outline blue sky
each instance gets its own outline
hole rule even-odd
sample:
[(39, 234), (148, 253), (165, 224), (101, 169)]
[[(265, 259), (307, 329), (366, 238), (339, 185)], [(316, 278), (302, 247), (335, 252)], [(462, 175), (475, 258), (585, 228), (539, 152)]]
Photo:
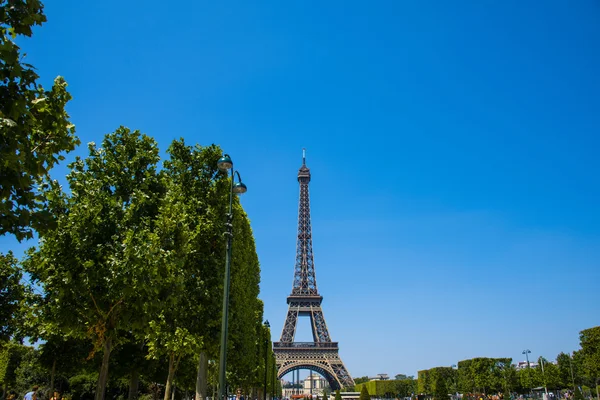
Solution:
[[(560, 352), (578, 349), (578, 331), (600, 324), (600, 211), (599, 160), (600, 136), (600, 5), (594, 1), (492, 1), (452, 2), (391, 1), (205, 2), (113, 1), (91, 2), (46, 1), (47, 23), (21, 44), (47, 87), (56, 75), (65, 75), (74, 98), (68, 108), (83, 143), (98, 141), (122, 124), (155, 137), (164, 151), (173, 138), (184, 137), (189, 143), (220, 144), (232, 157), (249, 189), (242, 201), (252, 221), (262, 268), (261, 297), (276, 340), (284, 321), (293, 274), (298, 194), (296, 176), (304, 146), (313, 177), (310, 187), (316, 272), (331, 337), (340, 343), (340, 353), (352, 376), (409, 373), (477, 356), (507, 356), (520, 361), (523, 348), (552, 359)], [(308, 325), (303, 320), (296, 338), (308, 340)], [(18, 248), (10, 238), (1, 238), (2, 249)], [(65, 175), (63, 165), (53, 172), (57, 178)]]

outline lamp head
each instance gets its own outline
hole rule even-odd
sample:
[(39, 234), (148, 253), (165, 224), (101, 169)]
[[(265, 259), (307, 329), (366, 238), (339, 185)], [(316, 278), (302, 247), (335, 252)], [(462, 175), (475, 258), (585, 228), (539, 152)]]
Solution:
[(264, 324), (265, 327), (270, 328), (270, 325), (268, 320), (266, 320)]
[(219, 169), (220, 170), (225, 172), (233, 167), (233, 163), (229, 155), (225, 154), (218, 160), (217, 165)]
[(241, 182), (238, 182), (233, 185), (233, 193), (238, 194), (242, 194), (246, 192), (247, 190), (247, 188), (245, 184)]

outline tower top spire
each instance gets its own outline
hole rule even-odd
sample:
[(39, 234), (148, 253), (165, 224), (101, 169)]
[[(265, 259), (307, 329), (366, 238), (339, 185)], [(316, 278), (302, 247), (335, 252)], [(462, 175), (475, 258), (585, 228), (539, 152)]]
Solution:
[(309, 183), (311, 178), (310, 170), (309, 169), (306, 165), (306, 150), (307, 149), (303, 148), (303, 154), (302, 165), (298, 173), (298, 181), (301, 183)]

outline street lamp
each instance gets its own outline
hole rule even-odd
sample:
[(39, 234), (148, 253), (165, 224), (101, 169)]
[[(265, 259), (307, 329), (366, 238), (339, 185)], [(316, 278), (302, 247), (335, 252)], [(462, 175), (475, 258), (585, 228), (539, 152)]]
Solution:
[(273, 368), (272, 375), (272, 399), (275, 399), (276, 395), (276, 387), (275, 383), (276, 375), (276, 362), (275, 357), (273, 357), (272, 364), (272, 370)]
[(452, 375), (454, 375), (454, 381), (453, 379), (454, 387), (454, 395), (457, 396), (458, 396), (458, 371), (457, 366), (456, 364), (452, 364), (451, 367), (453, 370), (456, 369), (456, 372)]
[(526, 356), (528, 372), (527, 376), (529, 385), (530, 387), (530, 393), (531, 391), (531, 383), (529, 380), (531, 379), (530, 372), (530, 365), (528, 357), (528, 354), (532, 352), (528, 349), (526, 349), (522, 351), (522, 354), (525, 354)]
[[(263, 399), (266, 400), (267, 398), (267, 382), (268, 362), (268, 338), (266, 332), (265, 335), (265, 369), (264, 386), (264, 390)], [(267, 329), (267, 330), (271, 327), (267, 319), (264, 324), (264, 325)]]
[(573, 367), (572, 362), (572, 355), (573, 354), (569, 353), (569, 360), (571, 376), (572, 379), (573, 389), (574, 394), (576, 390), (574, 379)]
[[(230, 278), (230, 272), (233, 234), (232, 229), (233, 228), (232, 221), (233, 217), (232, 210), (233, 194), (242, 194), (247, 191), (247, 187), (242, 182), (239, 172), (233, 170), (233, 163), (229, 155), (225, 154), (218, 160), (217, 164), (219, 171), (227, 173), (231, 168), (231, 183), (229, 195), (229, 202), (226, 225), (226, 261), (224, 279), (222, 314), (221, 341), (220, 348), (219, 371), (219, 399), (224, 400), (227, 394), (226, 391), (227, 386), (226, 381), (226, 368), (227, 346), (228, 320), (229, 294)], [(234, 182), (236, 174), (239, 182)]]
[(540, 356), (539, 359), (541, 366), (543, 376), (545, 392), (546, 396), (548, 396), (548, 393), (546, 381), (544, 369), (544, 361), (543, 357)]
[(528, 354), (532, 352), (528, 349), (521, 351), (523, 352), (521, 353), (526, 355), (527, 365), (527, 367), (530, 368), (530, 362), (529, 364)]

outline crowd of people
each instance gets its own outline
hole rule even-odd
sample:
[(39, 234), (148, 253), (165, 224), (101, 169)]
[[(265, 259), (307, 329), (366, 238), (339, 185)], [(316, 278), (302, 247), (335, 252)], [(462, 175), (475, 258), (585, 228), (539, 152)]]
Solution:
[[(62, 400), (61, 394), (57, 391), (54, 391), (51, 396), (46, 393), (40, 391), (38, 386), (33, 386), (32, 390), (28, 392), (24, 395), (22, 400)], [(6, 400), (21, 400), (18, 395), (13, 389), (7, 393)]]

